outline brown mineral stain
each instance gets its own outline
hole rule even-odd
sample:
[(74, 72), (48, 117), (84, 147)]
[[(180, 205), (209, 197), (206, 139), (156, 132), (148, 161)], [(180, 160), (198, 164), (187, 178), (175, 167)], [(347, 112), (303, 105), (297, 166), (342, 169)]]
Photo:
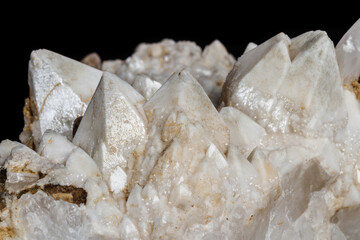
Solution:
[(25, 104), (23, 110), (24, 120), (25, 124), (23, 130), (24, 134), (29, 136), (29, 137), (26, 142), (23, 142), (26, 146), (32, 149), (35, 149), (34, 140), (33, 140), (31, 127), (33, 123), (36, 119), (32, 106), (36, 106), (31, 97), (25, 99)]
[(30, 188), (25, 189), (21, 191), (17, 194), (16, 195), (18, 199), (23, 195), (27, 193), (35, 194), (37, 191), (41, 189), (41, 187), (36, 185)]
[(6, 189), (5, 188), (4, 186), (7, 179), (7, 172), (6, 168), (0, 167), (0, 192), (2, 192)]
[(171, 104), (175, 106), (179, 104), (179, 102), (178, 104), (179, 100), (178, 97), (176, 97), (171, 100)]
[(40, 108), (39, 115), (42, 113), (43, 109), (48, 98), (57, 87), (61, 85), (61, 83), (56, 83), (58, 84), (55, 84), (51, 90), (49, 92), (44, 99), (44, 100)]
[(82, 96), (80, 96), (80, 98), (83, 102), (88, 104), (92, 98), (93, 97), (92, 93), (91, 95), (86, 98), (85, 98)]
[(166, 142), (172, 139), (179, 134), (181, 130), (183, 125), (182, 123), (178, 123), (173, 121), (166, 121), (164, 126), (162, 130), (161, 136), (161, 140), (164, 142)]
[(212, 217), (213, 216), (209, 216), (209, 215), (205, 217), (205, 224), (207, 224), (211, 221)]
[(109, 149), (109, 153), (111, 154), (115, 154), (117, 150), (114, 146), (111, 146)]
[(125, 201), (127, 201), (128, 198), (130, 193), (128, 186), (127, 184), (124, 189), (122, 191), (124, 194)]
[(153, 122), (155, 117), (155, 111), (156, 113), (155, 109), (150, 109), (152, 110), (146, 110), (144, 111), (146, 116), (148, 120), (148, 122)]
[(146, 100), (144, 98), (143, 100), (137, 101), (136, 104), (140, 104), (140, 105), (145, 103)]
[(23, 108), (23, 113), (25, 120), (25, 122), (28, 122), (29, 124), (24, 127), (25, 129), (25, 127), (30, 128), (30, 122), (31, 124), (33, 121), (33, 113), (31, 109), (30, 98), (26, 98), (25, 100), (25, 104)]
[[(137, 151), (136, 149), (132, 151), (132, 154), (136, 161), (140, 158), (139, 157), (143, 155), (145, 151), (146, 150)], [(133, 164), (136, 165), (136, 163)]]
[(31, 137), (28, 141), (24, 143), (26, 146), (33, 150), (35, 150), (35, 145), (33, 137)]
[(54, 198), (56, 200), (61, 200), (65, 201), (79, 205), (82, 204), (86, 204), (87, 194), (87, 193), (83, 188), (79, 188), (72, 186), (64, 186), (58, 185), (48, 184), (43, 187), (43, 191)]
[(44, 173), (40, 172), (42, 171), (38, 171), (38, 175), (39, 179), (45, 178), (44, 177), (48, 174)]
[(355, 94), (357, 99), (360, 101), (360, 85), (359, 80), (360, 78), (356, 79), (351, 83), (351, 84), (353, 88), (353, 90)]
[(28, 161), (29, 162), (25, 162), (25, 164), (21, 166), (15, 166), (11, 168), (11, 172), (18, 173), (26, 173), (35, 174), (35, 172), (30, 169), (27, 169), (27, 165), (28, 166), (30, 162)]
[(59, 192), (61, 193), (52, 193), (51, 196), (56, 200), (60, 200), (60, 199), (64, 201), (66, 201), (72, 203), (73, 201), (73, 195), (70, 193), (65, 193)]
[(5, 240), (9, 238), (13, 238), (15, 237), (15, 233), (14, 229), (6, 227), (0, 227), (0, 240)]
[[(2, 196), (0, 196), (0, 211), (1, 213), (3, 209), (6, 208), (7, 204), (6, 206), (6, 199)], [(0, 217), (0, 223), (2, 221)]]
[(254, 215), (251, 215), (248, 221), (249, 226), (252, 222)]
[(43, 191), (56, 200), (61, 200), (79, 205), (82, 204), (86, 204), (87, 194), (87, 193), (83, 188), (79, 188), (72, 186), (65, 186), (50, 184), (48, 184), (42, 187), (36, 185), (30, 188), (25, 189), (21, 191), (17, 194), (16, 195), (18, 199), (23, 195), (27, 193), (35, 194), (37, 191), (41, 190)]

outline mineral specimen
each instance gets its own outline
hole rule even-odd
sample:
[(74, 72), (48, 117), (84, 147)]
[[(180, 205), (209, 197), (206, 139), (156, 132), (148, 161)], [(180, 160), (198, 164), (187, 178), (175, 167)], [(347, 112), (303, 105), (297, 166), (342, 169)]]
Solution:
[(19, 142), (4, 139), (0, 145), (0, 239), (270, 239), (360, 239), (360, 102), (358, 93), (360, 64), (359, 35), (359, 19), (335, 47), (324, 31), (310, 31), (294, 38), (281, 33), (259, 45), (250, 43), (243, 54), (236, 62), (219, 41), (215, 41), (203, 50), (191, 42), (177, 42), (167, 39), (155, 44), (141, 44), (133, 55), (126, 60), (109, 60), (102, 63), (99, 56), (92, 54), (83, 59), (88, 66), (47, 50), (37, 50), (32, 53), (29, 68), (30, 97), (24, 108), (25, 126)]

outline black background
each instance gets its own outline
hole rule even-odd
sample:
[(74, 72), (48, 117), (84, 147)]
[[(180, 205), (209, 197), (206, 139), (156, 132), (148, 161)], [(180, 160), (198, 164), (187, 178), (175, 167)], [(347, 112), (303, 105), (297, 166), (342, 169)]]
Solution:
[[(46, 9), (34, 6), (28, 8), (24, 6), (26, 13), (20, 15), (16, 11), (16, 6), (10, 9), (2, 9), (4, 13), (8, 10), (10, 14), (1, 16), (1, 35), (2, 49), (1, 53), (0, 136), (0, 141), (4, 139), (18, 140), (18, 136), (22, 130), (23, 124), (22, 108), (29, 91), (27, 83), (27, 69), (29, 57), (32, 50), (44, 48), (54, 51), (74, 59), (79, 60), (90, 52), (97, 52), (103, 60), (120, 58), (124, 59), (131, 55), (138, 43), (143, 42), (156, 42), (166, 38), (194, 41), (202, 47), (210, 43), (215, 39), (219, 39), (236, 58), (240, 56), (249, 41), (259, 44), (278, 33), (283, 32), (293, 37), (310, 30), (325, 30), (336, 45), (342, 36), (360, 16), (360, 14), (353, 14), (339, 15), (337, 11), (332, 12), (321, 10), (293, 12), (293, 8), (274, 11), (264, 7), (266, 13), (257, 11), (260, 3), (254, 2), (249, 6), (237, 6), (233, 4), (225, 5), (221, 8), (213, 4), (211, 10), (204, 7), (194, 9), (191, 3), (173, 3), (165, 9), (164, 5), (148, 6), (143, 5), (139, 2), (130, 7), (122, 6), (120, 1), (120, 6), (107, 3), (102, 5), (93, 5), (91, 11), (81, 7), (74, 8), (71, 4), (59, 6), (46, 6)], [(83, 6), (91, 4), (85, 2)]]

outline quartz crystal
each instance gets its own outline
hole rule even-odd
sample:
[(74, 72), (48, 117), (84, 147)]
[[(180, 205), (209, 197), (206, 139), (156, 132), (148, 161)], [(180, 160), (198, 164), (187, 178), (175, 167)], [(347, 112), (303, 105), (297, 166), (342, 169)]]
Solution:
[(30, 97), (26, 102), (24, 110), (25, 126), (19, 142), (4, 139), (0, 144), (0, 239), (265, 239), (333, 239), (337, 240), (360, 239), (360, 101), (358, 93), (358, 83), (360, 51), (356, 50), (360, 32), (358, 20), (336, 47), (324, 31), (311, 31), (293, 38), (281, 33), (258, 45), (251, 42), (236, 62), (217, 39), (203, 50), (193, 42), (177, 42), (168, 39), (152, 44), (140, 44), (133, 55), (125, 60), (109, 60), (102, 62), (98, 54), (89, 54), (81, 63), (47, 50), (37, 50), (32, 53), (29, 66)]

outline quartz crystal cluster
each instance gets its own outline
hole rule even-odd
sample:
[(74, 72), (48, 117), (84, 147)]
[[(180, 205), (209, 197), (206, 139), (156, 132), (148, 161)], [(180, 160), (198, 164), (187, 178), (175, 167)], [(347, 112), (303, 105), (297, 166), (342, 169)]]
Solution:
[(360, 239), (360, 19), (335, 46), (324, 31), (311, 31), (292, 38), (281, 33), (258, 45), (251, 43), (236, 61), (218, 40), (202, 49), (193, 42), (177, 42), (168, 39), (152, 44), (140, 44), (133, 55), (125, 60), (102, 60), (94, 52), (79, 62), (45, 49), (32, 51), (29, 64), (29, 77), (30, 95), (25, 104), (24, 111), (25, 125), (19, 141), (3, 140), (0, 145), (0, 239), (272, 239)]

